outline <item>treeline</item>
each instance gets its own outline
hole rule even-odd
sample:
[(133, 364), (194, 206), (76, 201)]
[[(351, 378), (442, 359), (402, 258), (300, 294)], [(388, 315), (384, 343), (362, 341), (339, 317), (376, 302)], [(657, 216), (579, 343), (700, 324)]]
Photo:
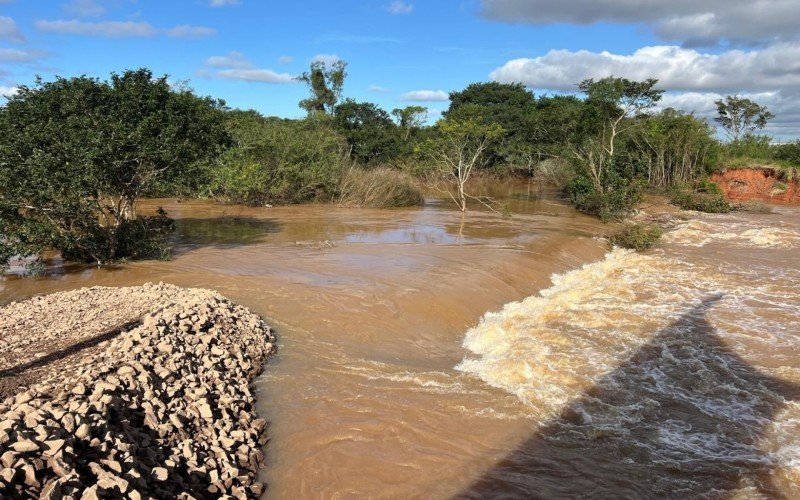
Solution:
[(298, 104), (308, 112), (304, 119), (290, 120), (227, 108), (223, 101), (196, 95), (191, 89), (171, 86), (166, 77), (155, 77), (146, 68), (112, 75), (107, 81), (82, 76), (23, 86), (0, 111), (0, 264), (13, 255), (33, 255), (56, 248), (66, 259), (102, 263), (125, 258), (164, 257), (163, 237), (172, 225), (165, 213), (144, 217), (136, 213), (136, 199), (157, 196), (205, 197), (254, 205), (314, 202), (330, 202), (385, 207), (422, 203), (419, 185), (434, 186), (449, 194), (460, 210), (479, 202), (494, 209), (492, 200), (472, 195), (469, 182), (476, 176), (523, 176), (557, 184), (577, 208), (607, 219), (620, 218), (639, 200), (644, 189), (702, 186), (701, 180), (722, 161), (747, 155), (795, 166), (800, 159), (800, 144), (774, 146), (756, 133), (772, 117), (768, 110), (737, 96), (719, 102), (719, 123), (732, 137), (726, 145), (716, 139), (716, 128), (696, 116), (670, 109), (654, 111), (662, 95), (655, 80), (636, 82), (616, 77), (580, 82), (581, 95), (535, 95), (520, 84), (476, 83), (450, 94), (450, 106), (435, 124), (428, 125), (428, 110), (418, 105), (387, 111), (374, 104), (342, 97), (348, 67), (341, 61), (331, 65), (316, 63), (298, 79), (308, 85), (309, 96)]

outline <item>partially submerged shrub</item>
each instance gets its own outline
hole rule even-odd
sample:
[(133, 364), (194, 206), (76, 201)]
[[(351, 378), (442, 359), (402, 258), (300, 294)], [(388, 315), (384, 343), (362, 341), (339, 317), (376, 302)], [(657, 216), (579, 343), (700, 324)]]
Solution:
[(629, 249), (633, 249), (639, 251), (643, 251), (653, 247), (662, 235), (662, 231), (660, 227), (653, 225), (631, 223), (625, 225), (620, 231), (610, 237), (609, 240), (613, 245)]
[(604, 222), (621, 219), (635, 207), (643, 198), (643, 188), (641, 183), (637, 181), (631, 181), (616, 177), (609, 181), (602, 192), (598, 192), (592, 182), (587, 177), (579, 176), (572, 179), (567, 186), (566, 192), (574, 206), (580, 210), (589, 214), (599, 216)]
[(675, 188), (671, 195), (671, 202), (675, 205), (685, 210), (690, 210), (708, 213), (726, 213), (731, 212), (732, 208), (718, 184), (706, 179), (698, 181), (693, 188)]
[(337, 132), (328, 126), (310, 121), (286, 120), (275, 118), (266, 118), (253, 111), (234, 111), (227, 114), (227, 127), (235, 145), (223, 154), (216, 165), (211, 165), (209, 169), (212, 178), (211, 191), (215, 196), (230, 202), (252, 205), (329, 201), (334, 198), (346, 163), (347, 143)]
[(368, 170), (352, 167), (344, 172), (340, 186), (340, 203), (349, 206), (380, 208), (403, 207), (421, 205), (424, 201), (423, 196), (413, 179), (407, 174), (391, 168), (383, 167)]

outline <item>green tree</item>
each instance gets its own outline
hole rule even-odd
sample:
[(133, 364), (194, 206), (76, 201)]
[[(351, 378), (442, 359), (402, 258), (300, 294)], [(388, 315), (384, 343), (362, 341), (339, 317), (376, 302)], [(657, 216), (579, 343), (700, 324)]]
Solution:
[(226, 126), (234, 144), (209, 166), (212, 195), (227, 201), (252, 205), (329, 201), (335, 197), (339, 181), (346, 164), (345, 159), (348, 148), (347, 141), (328, 124), (309, 120), (291, 120), (272, 117), (264, 117), (255, 111), (236, 111), (226, 112)]
[(392, 112), (392, 114), (395, 118), (399, 127), (404, 131), (404, 137), (407, 141), (413, 131), (422, 127), (427, 119), (428, 113), (428, 109), (423, 106), (412, 105), (404, 108), (395, 108)]
[(742, 138), (753, 133), (757, 130), (763, 129), (766, 125), (774, 116), (767, 108), (749, 99), (734, 95), (715, 101), (717, 108), (717, 116), (714, 120), (721, 125), (728, 136), (733, 142), (737, 142)]
[(351, 147), (351, 155), (362, 163), (367, 164), (388, 160), (398, 155), (400, 147), (400, 139), (397, 127), (387, 112), (375, 104), (371, 103), (361, 103), (348, 99), (336, 106), (334, 113), (334, 123), (336, 127), (347, 139)]
[[(485, 153), (492, 144), (501, 138), (505, 131), (497, 124), (487, 124), (472, 120), (464, 121), (445, 119), (436, 124), (436, 134), (418, 147), (419, 152), (432, 161), (437, 167), (438, 178), (434, 180), (439, 188), (443, 187), (462, 212), (466, 211), (468, 198), (486, 203), (482, 199), (467, 193), (467, 183), (475, 169), (485, 160)], [(455, 192), (449, 188), (455, 183)]]
[(582, 144), (577, 145), (572, 151), (585, 167), (593, 184), (595, 191), (602, 195), (605, 187), (604, 178), (613, 167), (616, 151), (617, 138), (623, 132), (637, 124), (634, 120), (626, 121), (654, 107), (663, 95), (663, 90), (656, 89), (657, 79), (649, 79), (642, 82), (633, 81), (623, 78), (607, 77), (599, 80), (587, 79), (579, 84), (579, 88), (586, 96), (588, 119), (596, 124), (597, 132)]
[(337, 103), (341, 98), (344, 82), (347, 76), (347, 63), (342, 60), (337, 60), (329, 65), (321, 61), (316, 61), (311, 64), (310, 71), (304, 73), (296, 79), (307, 84), (311, 93), (310, 97), (300, 101), (299, 106), (307, 111), (310, 116), (318, 116), (332, 114)]
[(217, 154), (227, 143), (228, 137), (223, 127), (221, 101), (198, 97), (190, 89), (171, 89), (166, 76), (155, 78), (149, 70), (139, 69), (111, 75), (110, 81), (81, 77), (44, 82), (40, 79), (31, 87), (23, 86), (0, 112), (0, 220), (0, 229), (6, 254), (33, 255), (49, 248), (58, 249), (66, 259), (103, 263), (123, 257), (148, 257), (155, 249), (153, 242), (168, 221), (164, 215), (158, 218), (136, 217), (136, 200), (160, 181), (180, 179), (196, 161)]
[(577, 126), (576, 142), (570, 146), (570, 156), (577, 166), (578, 174), (568, 187), (571, 200), (581, 210), (598, 215), (605, 220), (615, 218), (635, 204), (640, 198), (640, 189), (634, 172), (624, 170), (625, 163), (619, 161), (618, 140), (621, 135), (640, 125), (638, 117), (655, 106), (664, 92), (655, 88), (658, 80), (650, 79), (640, 82), (614, 77), (608, 77), (600, 80), (586, 79), (578, 85), (587, 98)]

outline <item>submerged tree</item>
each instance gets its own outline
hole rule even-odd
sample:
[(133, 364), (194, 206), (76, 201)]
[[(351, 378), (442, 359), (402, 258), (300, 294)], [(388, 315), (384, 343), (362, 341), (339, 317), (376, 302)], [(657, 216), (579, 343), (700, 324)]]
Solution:
[(757, 130), (763, 129), (766, 125), (774, 116), (767, 108), (749, 99), (734, 95), (715, 101), (717, 108), (717, 116), (715, 119), (723, 128), (728, 136), (733, 142), (737, 142), (742, 138), (753, 133)]
[(198, 97), (187, 89), (173, 90), (166, 76), (155, 78), (149, 70), (141, 69), (113, 75), (108, 83), (84, 76), (47, 82), (38, 79), (33, 87), (23, 86), (0, 112), (0, 212), (1, 256), (37, 254), (48, 248), (57, 249), (67, 259), (103, 263), (120, 258), (150, 257), (157, 248), (152, 242), (170, 222), (163, 213), (158, 217), (136, 217), (136, 200), (159, 181), (181, 178), (195, 161), (212, 155), (228, 142), (222, 122), (221, 101)]
[(347, 63), (342, 60), (337, 60), (330, 64), (321, 61), (314, 61), (311, 65), (310, 70), (297, 77), (297, 81), (307, 84), (311, 93), (309, 97), (300, 101), (299, 105), (308, 112), (309, 116), (332, 114), (337, 103), (341, 98), (342, 90), (347, 74), (346, 69)]
[[(437, 167), (436, 173), (439, 178), (434, 180), (436, 187), (443, 188), (463, 213), (467, 210), (467, 200), (472, 199), (480, 202), (492, 208), (490, 204), (480, 197), (470, 195), (467, 191), (467, 183), (476, 168), (480, 167), (485, 160), (486, 149), (504, 134), (504, 129), (496, 124), (485, 124), (474, 121), (442, 120), (436, 125), (437, 133), (418, 148), (420, 153), (432, 160)], [(455, 184), (455, 193), (449, 187)]]

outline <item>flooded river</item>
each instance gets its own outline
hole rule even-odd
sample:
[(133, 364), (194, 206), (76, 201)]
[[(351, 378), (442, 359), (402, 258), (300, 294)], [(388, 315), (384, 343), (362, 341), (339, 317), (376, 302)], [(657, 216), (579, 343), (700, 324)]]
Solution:
[(223, 206), (208, 202), (158, 200), (179, 223), (175, 254), (170, 262), (140, 262), (109, 269), (57, 267), (44, 277), (0, 280), (0, 302), (91, 285), (120, 286), (162, 281), (184, 286), (212, 288), (266, 317), (277, 329), (280, 352), (257, 381), (260, 413), (271, 422), (265, 479), (272, 498), (394, 498), (606, 496), (741, 497), (800, 496), (800, 367), (797, 360), (800, 347), (800, 210), (780, 206), (774, 214), (703, 215), (678, 225), (658, 249), (641, 255), (609, 248), (595, 237), (609, 228), (555, 201), (517, 196), (511, 200), (512, 219), (479, 210), (463, 216), (435, 200), (418, 209), (372, 210), (317, 206), (254, 208)]

